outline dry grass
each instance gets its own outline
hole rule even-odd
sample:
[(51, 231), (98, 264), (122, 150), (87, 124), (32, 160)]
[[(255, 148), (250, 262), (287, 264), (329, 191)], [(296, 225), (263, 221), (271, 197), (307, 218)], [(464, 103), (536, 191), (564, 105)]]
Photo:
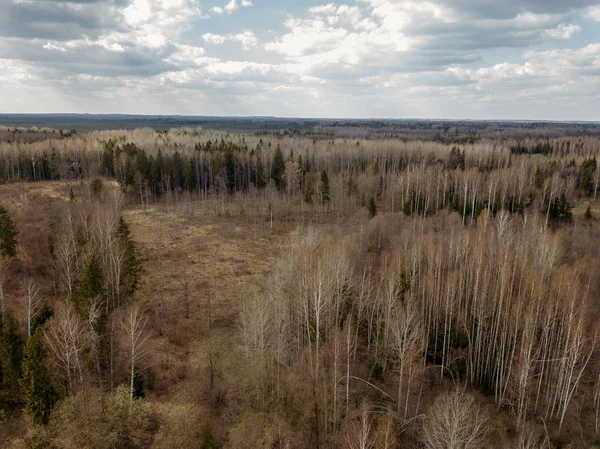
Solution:
[[(125, 214), (142, 257), (144, 273), (138, 297), (146, 306), (151, 317), (152, 337), (150, 343), (153, 369), (157, 375), (157, 393), (169, 393), (171, 384), (184, 380), (189, 373), (190, 366), (189, 359), (193, 352), (192, 348), (202, 344), (209, 334), (208, 308), (209, 302), (212, 316), (210, 333), (225, 332), (229, 334), (234, 329), (240, 305), (245, 298), (260, 293), (282, 247), (288, 240), (287, 233), (294, 228), (290, 225), (278, 225), (278, 232), (273, 232), (267, 224), (261, 223), (259, 228), (255, 223), (236, 217), (222, 218), (188, 214), (184, 216), (155, 207), (129, 209)], [(164, 292), (169, 318), (168, 327), (171, 359), (169, 369), (165, 365), (163, 323), (159, 305), (161, 279), (164, 279)], [(189, 297), (190, 311), (189, 318), (185, 318), (184, 291), (183, 282), (187, 276), (189, 284)], [(162, 247), (162, 264), (157, 263), (158, 247)]]

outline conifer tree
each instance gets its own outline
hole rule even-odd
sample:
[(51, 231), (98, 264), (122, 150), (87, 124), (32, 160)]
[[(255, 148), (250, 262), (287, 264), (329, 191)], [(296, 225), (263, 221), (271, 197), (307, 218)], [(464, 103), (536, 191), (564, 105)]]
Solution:
[(324, 168), (321, 173), (321, 198), (323, 203), (328, 203), (330, 200), (330, 195), (329, 180), (327, 170)]
[(24, 395), (25, 403), (24, 411), (30, 417), (34, 424), (41, 425), (47, 425), (54, 406), (58, 399), (58, 394), (53, 384), (47, 367), (45, 361), (47, 353), (43, 345), (39, 330), (33, 336), (28, 339), (25, 349), (22, 367), (23, 374), (21, 378), (20, 383)]
[(376, 216), (377, 214), (377, 212), (376, 201), (374, 197), (370, 197), (368, 205), (369, 212), (369, 216), (372, 218)]
[(16, 322), (9, 314), (0, 328), (0, 385), (2, 389), (8, 391), (15, 400), (18, 395), (21, 364), (23, 356), (23, 344)]
[(9, 215), (7, 210), (2, 206), (0, 206), (0, 251), (4, 257), (15, 258), (17, 254), (17, 238), (18, 232), (16, 229), (13, 221)]
[(275, 152), (273, 161), (271, 169), (271, 176), (276, 186), (279, 190), (283, 189), (285, 185), (284, 179), (285, 169), (285, 162), (280, 148), (278, 144)]
[(314, 188), (314, 175), (311, 171), (306, 174), (305, 188), (304, 195), (304, 201), (309, 204), (312, 204), (313, 200)]
[(132, 296), (138, 288), (139, 281), (139, 277), (141, 269), (139, 261), (136, 252), (135, 244), (131, 236), (131, 232), (129, 226), (122, 216), (119, 220), (116, 231), (116, 236), (119, 242), (119, 245), (124, 254), (123, 267), (123, 271), (121, 291), (125, 298)]

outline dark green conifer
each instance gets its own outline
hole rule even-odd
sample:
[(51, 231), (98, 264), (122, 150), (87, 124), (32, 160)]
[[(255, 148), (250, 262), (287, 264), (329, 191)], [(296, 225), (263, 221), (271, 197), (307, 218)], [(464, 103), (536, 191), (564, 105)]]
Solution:
[(285, 184), (284, 180), (285, 170), (285, 162), (279, 144), (275, 151), (274, 158), (272, 163), (271, 172), (271, 177), (274, 182), (276, 186), (279, 190), (283, 189)]
[(17, 254), (17, 247), (18, 243), (17, 238), (18, 232), (15, 227), (14, 223), (7, 210), (2, 206), (0, 206), (0, 251), (4, 257), (15, 258)]
[(327, 203), (331, 200), (330, 199), (329, 178), (328, 177), (327, 170), (324, 168), (321, 173), (321, 198), (323, 203)]
[(24, 353), (24, 357), (22, 365), (22, 376), (20, 380), (20, 385), (24, 394), (25, 404), (24, 412), (30, 417), (34, 424), (41, 425), (47, 425), (54, 406), (58, 399), (58, 394), (53, 384), (47, 367), (45, 361), (47, 353), (43, 345), (39, 331), (36, 331), (28, 340)]

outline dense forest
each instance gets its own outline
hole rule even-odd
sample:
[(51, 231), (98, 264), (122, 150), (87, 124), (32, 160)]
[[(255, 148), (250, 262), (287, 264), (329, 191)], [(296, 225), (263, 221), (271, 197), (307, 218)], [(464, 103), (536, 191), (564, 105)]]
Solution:
[(0, 445), (37, 448), (316, 448), (537, 449), (593, 447), (600, 444), (600, 346), (597, 341), (600, 288), (600, 137), (569, 132), (550, 138), (455, 135), (451, 138), (368, 138), (274, 132), (236, 133), (195, 129), (72, 132), (21, 129), (16, 139), (15, 128), (2, 130), (9, 138), (0, 140)]

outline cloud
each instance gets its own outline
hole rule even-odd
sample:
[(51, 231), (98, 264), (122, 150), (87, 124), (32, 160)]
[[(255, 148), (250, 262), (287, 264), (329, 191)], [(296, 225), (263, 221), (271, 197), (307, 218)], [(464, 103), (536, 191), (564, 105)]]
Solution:
[[(358, 0), (350, 4), (325, 2), (284, 17), (282, 30), (258, 34), (267, 24), (256, 22), (253, 29), (236, 29), (228, 15), (253, 3), (248, 0), (222, 0), (223, 4), (210, 10), (221, 17), (207, 18), (198, 0), (6, 0), (0, 20), (0, 92), (0, 109), (106, 112), (360, 116), (384, 116), (507, 117), (538, 112), (540, 119), (555, 114), (580, 114), (598, 118), (597, 102), (600, 98), (600, 44), (589, 39), (594, 22), (576, 21), (582, 17), (600, 22), (599, 0), (504, 0)], [(222, 33), (209, 32), (202, 19), (222, 21)], [(569, 48), (552, 49), (569, 40)], [(273, 3), (271, 7), (280, 9), (286, 5)], [(314, 98), (320, 99), (318, 111), (314, 105)]]
[(205, 33), (202, 37), (205, 42), (215, 45), (221, 45), (228, 41), (236, 41), (240, 43), (245, 50), (256, 47), (258, 44), (258, 39), (252, 31), (247, 30), (240, 33), (234, 33), (226, 35), (221, 35), (210, 33)]
[(585, 14), (586, 17), (596, 22), (600, 22), (600, 5), (599, 5), (588, 8)]
[(557, 27), (552, 29), (546, 30), (544, 32), (549, 38), (559, 40), (568, 40), (572, 38), (576, 33), (580, 32), (582, 28), (577, 25), (566, 25), (562, 24)]
[(210, 33), (206, 33), (202, 35), (202, 37), (206, 43), (209, 43), (215, 45), (220, 45), (224, 43), (227, 39), (227, 37), (226, 36)]
[(231, 14), (235, 11), (241, 7), (249, 7), (253, 5), (251, 0), (243, 0), (238, 4), (238, 0), (231, 0), (223, 7), (214, 7), (210, 10), (216, 14), (221, 14), (225, 13), (227, 14)]

